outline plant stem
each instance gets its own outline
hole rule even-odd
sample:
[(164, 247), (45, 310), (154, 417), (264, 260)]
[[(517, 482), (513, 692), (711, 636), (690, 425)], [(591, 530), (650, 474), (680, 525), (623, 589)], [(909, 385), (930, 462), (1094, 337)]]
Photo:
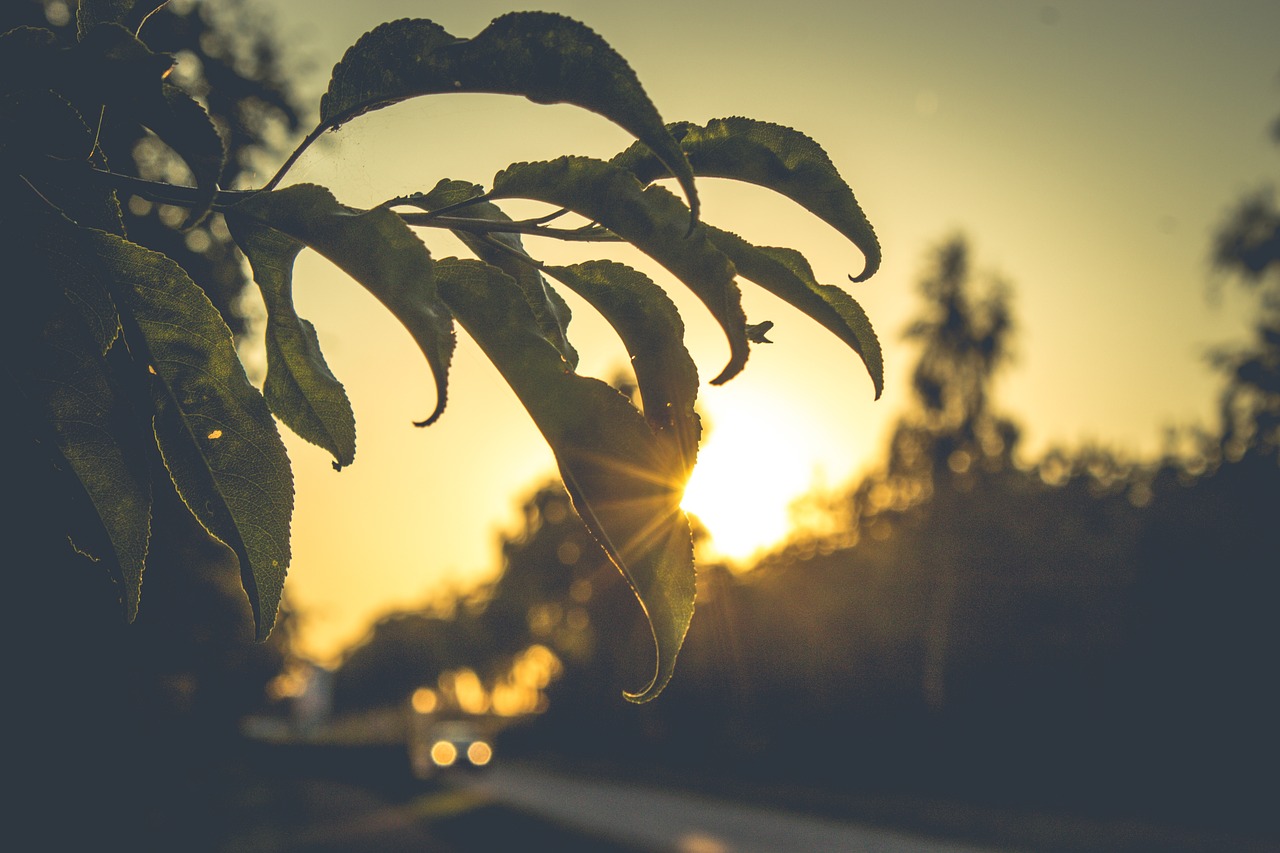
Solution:
[[(114, 188), (158, 203), (190, 208), (197, 204), (196, 188), (145, 180), (140, 178), (95, 168), (93, 172), (95, 177)], [(250, 191), (218, 190), (212, 207), (216, 210), (223, 210), (258, 191)]]
[[(493, 232), (508, 233), (522, 233), (575, 242), (614, 242), (620, 239), (607, 230), (589, 226), (576, 229), (561, 229), (545, 227), (542, 223), (560, 215), (565, 211), (557, 211), (551, 215), (523, 221), (509, 221), (443, 216), (432, 213), (397, 213), (405, 223), (412, 226), (432, 227), (486, 234)], [(159, 203), (191, 208), (198, 203), (197, 188), (152, 181), (96, 168), (92, 172), (97, 178), (115, 189)], [(242, 191), (218, 190), (212, 206), (215, 211), (224, 211), (263, 189)], [(467, 202), (472, 203), (481, 199), (472, 199)]]

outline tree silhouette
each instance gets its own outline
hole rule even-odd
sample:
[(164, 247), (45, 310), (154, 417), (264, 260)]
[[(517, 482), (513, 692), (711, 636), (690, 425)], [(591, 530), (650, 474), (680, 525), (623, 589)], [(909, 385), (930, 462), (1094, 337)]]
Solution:
[[(1280, 459), (1280, 208), (1276, 206), (1275, 187), (1256, 190), (1244, 198), (1221, 225), (1214, 241), (1212, 260), (1215, 268), (1258, 294), (1259, 310), (1253, 345), (1241, 348), (1217, 350), (1212, 356), (1214, 362), (1229, 378), (1220, 404), (1224, 429), (1222, 445), (1227, 455), (1237, 458), (1249, 453)], [(1280, 118), (1272, 131), (1280, 144)]]

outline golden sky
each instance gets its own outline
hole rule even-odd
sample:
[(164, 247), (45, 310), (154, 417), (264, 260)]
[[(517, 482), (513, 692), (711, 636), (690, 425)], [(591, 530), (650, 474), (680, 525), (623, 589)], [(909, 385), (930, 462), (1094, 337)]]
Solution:
[[(1206, 348), (1245, 335), (1244, 300), (1229, 294), (1216, 308), (1207, 298), (1209, 233), (1240, 194), (1276, 177), (1279, 153), (1266, 134), (1280, 108), (1280, 3), (1168, 0), (1047, 3), (955, 0), (850, 2), (543, 2), (530, 7), (452, 0), (259, 0), (316, 98), (345, 48), (373, 25), (400, 17), (431, 17), (456, 36), (473, 36), (498, 14), (523, 7), (561, 12), (590, 24), (628, 59), (667, 121), (742, 115), (797, 127), (821, 143), (856, 193), (885, 246), (881, 272), (850, 290), (868, 312), (886, 349), (886, 391), (878, 403), (859, 360), (813, 323), (772, 298), (745, 288), (748, 318), (774, 320), (773, 347), (756, 347), (743, 376), (700, 395), (712, 428), (702, 459), (712, 482), (748, 475), (723, 494), (753, 497), (749, 518), (763, 541), (785, 529), (787, 501), (810, 486), (838, 487), (871, 463), (906, 396), (911, 353), (899, 343), (930, 247), (959, 230), (971, 237), (979, 270), (998, 273), (1015, 287), (1017, 364), (999, 382), (999, 401), (1024, 427), (1027, 459), (1051, 445), (1094, 441), (1135, 453), (1155, 453), (1166, 425), (1212, 424), (1217, 378), (1203, 365)], [(473, 344), (460, 342), (445, 417), (425, 431), (410, 426), (434, 405), (431, 377), (408, 335), (371, 297), (320, 258), (304, 253), (296, 275), (298, 308), (316, 324), (329, 365), (348, 388), (357, 415), (358, 449), (355, 465), (335, 474), (324, 454), (287, 435), (299, 499), (288, 593), (302, 612), (304, 649), (326, 660), (360, 637), (371, 619), (494, 574), (499, 532), (512, 529), (518, 499), (553, 472), (551, 456), (528, 417)], [(419, 99), (354, 120), (305, 155), (285, 181), (324, 183), (349, 205), (371, 205), (449, 177), (485, 184), (507, 163), (573, 153), (607, 157), (629, 144), (625, 133), (594, 114), (499, 96), (450, 95)], [(763, 245), (786, 245), (806, 253), (822, 282), (839, 283), (862, 268), (862, 257), (824, 224), (764, 190), (703, 181), (704, 219)], [(718, 372), (726, 357), (723, 337), (696, 301), (638, 256), (613, 253), (669, 285), (688, 327), (688, 342), (704, 378)], [(577, 303), (569, 334), (583, 356), (582, 371), (609, 378), (626, 357), (606, 326)], [(551, 263), (603, 256), (597, 247), (529, 244)], [(462, 251), (433, 232), (423, 236), (437, 258)]]

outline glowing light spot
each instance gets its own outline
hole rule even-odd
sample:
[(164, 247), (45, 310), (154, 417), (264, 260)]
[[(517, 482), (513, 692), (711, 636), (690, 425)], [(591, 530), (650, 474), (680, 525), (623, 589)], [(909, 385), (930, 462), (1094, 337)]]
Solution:
[(487, 764), (491, 761), (493, 753), (491, 747), (486, 743), (482, 741), (477, 741), (470, 744), (467, 749), (467, 757), (469, 762), (475, 766), (483, 766)]
[(676, 848), (679, 853), (728, 853), (732, 849), (721, 840), (711, 835), (697, 832), (691, 832), (683, 835), (678, 839)]
[(573, 600), (580, 603), (585, 603), (591, 599), (593, 592), (592, 584), (590, 580), (586, 578), (581, 578), (574, 581), (570, 588), (570, 595)]
[(557, 558), (563, 565), (574, 565), (580, 557), (581, 551), (578, 545), (572, 541), (565, 541), (558, 546), (557, 551)]
[(211, 440), (215, 440), (221, 438), (223, 434), (223, 431), (219, 429), (215, 429), (208, 434), (207, 438)]
[(456, 762), (458, 755), (457, 748), (451, 743), (447, 741), (438, 741), (432, 745), (430, 753), (431, 760), (436, 766), (443, 767), (448, 767), (452, 765)]
[(419, 687), (412, 695), (411, 702), (413, 710), (420, 714), (429, 714), (436, 710), (439, 705), (439, 698), (437, 692), (427, 687)]

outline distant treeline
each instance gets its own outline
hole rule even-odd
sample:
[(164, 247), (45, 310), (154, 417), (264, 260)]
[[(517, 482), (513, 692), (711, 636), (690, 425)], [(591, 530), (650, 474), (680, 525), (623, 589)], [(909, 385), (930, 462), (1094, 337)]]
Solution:
[(884, 468), (828, 502), (839, 532), (793, 542), (741, 575), (717, 565), (700, 567), (698, 608), (671, 687), (643, 708), (623, 703), (620, 692), (645, 683), (651, 640), (634, 598), (573, 513), (562, 487), (550, 484), (527, 501), (524, 531), (504, 544), (505, 572), (493, 587), (448, 614), (407, 614), (381, 622), (368, 644), (352, 651), (337, 676), (337, 701), (348, 707), (397, 701), (442, 671), (464, 666), (494, 678), (518, 651), (536, 642), (555, 650), (566, 670), (551, 688), (549, 708), (523, 739), (559, 754), (732, 775), (743, 780), (783, 780), (855, 791), (954, 796), (1018, 806), (1043, 806), (1249, 827), (1270, 821), (1266, 779), (1277, 764), (1275, 662), (1280, 570), (1280, 311), (1265, 286), (1254, 344), (1216, 359), (1224, 373), (1223, 426), (1219, 431), (1183, 434), (1159, 460), (1138, 462), (1095, 447), (1056, 450), (1034, 463), (1015, 464), (1018, 425), (995, 411), (989, 391), (1013, 335), (1008, 288), (998, 284), (976, 297), (964, 240), (944, 243), (923, 283), (924, 309), (907, 334), (922, 345), (913, 377), (916, 403), (892, 435)]

